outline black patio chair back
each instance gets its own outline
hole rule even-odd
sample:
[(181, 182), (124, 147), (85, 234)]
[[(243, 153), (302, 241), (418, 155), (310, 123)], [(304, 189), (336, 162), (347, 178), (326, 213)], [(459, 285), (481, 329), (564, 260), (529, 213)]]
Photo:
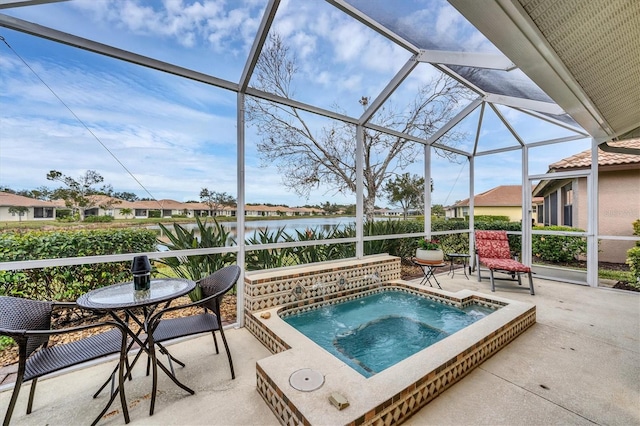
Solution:
[[(129, 415), (124, 393), (122, 371), (127, 342), (126, 331), (116, 322), (100, 322), (79, 326), (51, 330), (52, 312), (59, 307), (71, 308), (76, 307), (75, 303), (40, 301), (0, 295), (0, 335), (11, 337), (17, 343), (19, 356), (16, 380), (9, 405), (2, 425), (7, 426), (10, 422), (21, 386), (25, 382), (32, 381), (27, 408), (27, 414), (31, 414), (38, 377), (111, 354), (120, 353), (120, 379), (118, 389), (120, 396), (125, 422), (129, 423)], [(102, 332), (68, 343), (49, 346), (49, 337), (98, 327), (111, 327), (108, 331)], [(104, 415), (115, 397), (113, 392), (110, 401), (96, 420), (94, 424)]]
[[(197, 282), (202, 289), (203, 299), (191, 303), (177, 306), (171, 306), (160, 311), (151, 318), (150, 323), (154, 343), (160, 347), (162, 353), (167, 354), (172, 369), (171, 361), (177, 361), (180, 365), (185, 366), (181, 362), (171, 356), (161, 343), (170, 340), (182, 337), (208, 332), (212, 333), (217, 355), (219, 350), (215, 332), (219, 332), (224, 343), (230, 367), (232, 380), (235, 376), (231, 354), (224, 332), (220, 307), (220, 302), (224, 295), (234, 287), (240, 276), (241, 270), (238, 265), (231, 265), (222, 268)], [(204, 308), (200, 314), (174, 318), (162, 319), (162, 316), (168, 312), (185, 309), (194, 306), (200, 306)]]

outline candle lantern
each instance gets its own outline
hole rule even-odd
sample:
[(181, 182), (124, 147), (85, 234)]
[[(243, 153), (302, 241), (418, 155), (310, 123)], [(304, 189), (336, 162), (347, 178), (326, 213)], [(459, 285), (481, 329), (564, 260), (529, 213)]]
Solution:
[(134, 288), (136, 291), (140, 291), (149, 290), (150, 286), (150, 281), (151, 265), (147, 255), (134, 257), (132, 262), (131, 271), (133, 275)]

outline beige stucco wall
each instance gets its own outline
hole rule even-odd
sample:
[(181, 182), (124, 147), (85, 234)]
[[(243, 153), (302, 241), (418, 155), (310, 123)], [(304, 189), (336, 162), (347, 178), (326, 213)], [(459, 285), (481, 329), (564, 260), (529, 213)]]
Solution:
[(0, 221), (12, 222), (27, 221), (48, 221), (55, 220), (55, 218), (34, 218), (34, 208), (29, 206), (29, 211), (24, 213), (21, 218), (17, 213), (13, 214), (9, 212), (10, 206), (2, 206), (0, 209)]
[(476, 206), (474, 209), (474, 215), (478, 216), (479, 215), (506, 216), (508, 216), (510, 221), (520, 221), (522, 218), (522, 208), (518, 206), (495, 207), (488, 207)]
[[(623, 236), (633, 236), (632, 222), (640, 218), (640, 169), (631, 170), (603, 172), (599, 174), (599, 189), (598, 193), (599, 211), (598, 233), (602, 235)], [(634, 245), (634, 241), (601, 240), (599, 246), (599, 260), (604, 262), (625, 263), (627, 250)], [(587, 230), (587, 197), (586, 178), (579, 179), (577, 198), (578, 212), (578, 227)]]

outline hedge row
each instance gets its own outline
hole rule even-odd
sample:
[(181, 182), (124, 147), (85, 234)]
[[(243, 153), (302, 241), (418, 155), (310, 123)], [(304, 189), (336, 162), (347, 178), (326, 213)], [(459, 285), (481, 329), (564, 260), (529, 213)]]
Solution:
[[(119, 229), (45, 232), (41, 231), (11, 232), (0, 234), (0, 262), (156, 251), (156, 233), (149, 229)], [(0, 294), (13, 295), (38, 299), (61, 300), (73, 300), (92, 289), (130, 279), (130, 262), (109, 263), (52, 267), (15, 271), (0, 272)], [(317, 262), (351, 257), (355, 256), (355, 243), (343, 244), (329, 244), (268, 250), (247, 251), (247, 270), (271, 268), (293, 264)], [(533, 255), (549, 261), (570, 261), (586, 252), (586, 243), (582, 237), (548, 236), (533, 236)], [(247, 239), (247, 245), (264, 244), (282, 241), (303, 241), (352, 237), (356, 236), (355, 225), (342, 229), (334, 228), (327, 231), (319, 229), (308, 230), (290, 235), (279, 229), (274, 232), (264, 230)], [(400, 238), (364, 242), (364, 254), (387, 253), (404, 258), (414, 256), (418, 238)], [(365, 224), (364, 236), (422, 233), (423, 221), (415, 220), (400, 220), (378, 221)], [(469, 235), (467, 232), (436, 236), (445, 252), (469, 253)], [(227, 238), (213, 238), (207, 243), (191, 233), (180, 233), (176, 231), (175, 248), (186, 248), (223, 245)], [(521, 223), (492, 219), (474, 222), (477, 230), (504, 230), (510, 232), (521, 232)], [(436, 219), (432, 221), (432, 232), (442, 232), (467, 229), (468, 222)], [(513, 252), (521, 253), (521, 235), (509, 235), (510, 246)], [(553, 230), (576, 230), (564, 227), (547, 227), (538, 229)], [(178, 269), (184, 269), (182, 264), (170, 265)], [(183, 239), (186, 246), (176, 244)], [(208, 262), (199, 258), (197, 263)], [(165, 259), (165, 263), (173, 259)]]
[[(153, 230), (127, 228), (123, 229), (84, 230), (67, 230), (51, 232), (39, 231), (15, 232), (7, 232), (0, 234), (0, 262), (18, 261), (144, 252), (156, 251), (156, 234)], [(130, 262), (125, 262), (50, 267), (15, 271), (0, 271), (0, 294), (18, 296), (35, 299), (58, 300), (73, 300), (90, 290), (117, 282), (124, 281), (130, 278)]]

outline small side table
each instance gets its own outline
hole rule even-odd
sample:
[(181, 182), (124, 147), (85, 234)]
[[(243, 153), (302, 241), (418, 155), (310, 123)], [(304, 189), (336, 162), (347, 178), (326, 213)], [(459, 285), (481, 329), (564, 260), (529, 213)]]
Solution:
[(442, 288), (435, 275), (435, 269), (439, 267), (443, 267), (447, 265), (444, 262), (435, 264), (429, 263), (424, 262), (417, 258), (413, 257), (409, 259), (416, 266), (420, 267), (423, 272), (423, 278), (420, 283), (420, 285), (424, 285), (428, 282), (431, 287), (433, 287), (431, 280), (432, 277), (439, 288), (442, 289)]
[(446, 255), (450, 261), (450, 268), (449, 272), (452, 278), (454, 277), (455, 273), (454, 263), (455, 259), (462, 259), (463, 271), (466, 278), (469, 279), (467, 273), (467, 269), (469, 262), (470, 255), (462, 253), (447, 253)]

